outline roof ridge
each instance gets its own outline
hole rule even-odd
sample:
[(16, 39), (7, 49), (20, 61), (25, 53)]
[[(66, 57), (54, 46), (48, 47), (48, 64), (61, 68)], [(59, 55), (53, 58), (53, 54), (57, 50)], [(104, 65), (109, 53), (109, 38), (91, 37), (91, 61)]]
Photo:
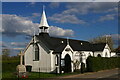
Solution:
[[(68, 40), (80, 41), (87, 42), (91, 43), (88, 41), (80, 40), (70, 39)], [(52, 38), (64, 39), (67, 40), (67, 38), (63, 38), (57, 37), (53, 37), (49, 36)]]

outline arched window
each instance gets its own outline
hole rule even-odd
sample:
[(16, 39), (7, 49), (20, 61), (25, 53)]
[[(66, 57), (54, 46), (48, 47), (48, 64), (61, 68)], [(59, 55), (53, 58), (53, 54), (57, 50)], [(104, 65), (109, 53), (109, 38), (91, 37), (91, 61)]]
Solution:
[(88, 57), (92, 55), (90, 54), (89, 52)]
[(99, 55), (98, 53), (97, 57), (101, 57), (100, 53)]
[(58, 66), (58, 55), (56, 55), (55, 60), (55, 65)]
[(108, 57), (107, 52), (105, 53), (105, 57)]
[(35, 59), (33, 60), (38, 61), (39, 59), (39, 47), (35, 42), (34, 47), (35, 55)]

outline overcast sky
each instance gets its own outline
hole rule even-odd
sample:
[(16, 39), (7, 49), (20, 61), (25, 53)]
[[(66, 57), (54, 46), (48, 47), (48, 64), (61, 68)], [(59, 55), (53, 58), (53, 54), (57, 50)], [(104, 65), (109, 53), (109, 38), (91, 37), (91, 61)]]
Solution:
[(76, 2), (78, 3), (72, 2), (65, 2), (67, 3), (61, 2), (63, 3), (59, 2), (6, 2), (2, 3), (2, 20), (0, 18), (0, 20), (2, 23), (2, 27), (0, 27), (0, 31), (2, 32), (3, 39), (0, 43), (1, 44), (3, 48), (8, 48), (12, 50), (12, 55), (16, 55), (18, 51), (25, 48), (27, 44), (30, 41), (32, 34), (33, 36), (34, 30), (34, 28), (37, 35), (39, 30), (38, 26), (40, 22), (42, 10), (42, 6), (45, 5), (45, 9), (48, 20), (48, 22), (50, 26), (50, 34), (51, 36), (60, 37), (68, 37), (73, 39), (84, 40), (89, 40), (91, 39), (99, 36), (110, 35), (116, 40), (117, 39), (118, 41), (117, 37), (120, 38), (119, 34), (118, 33), (118, 3), (116, 2), (93, 2), (95, 3), (89, 2)]

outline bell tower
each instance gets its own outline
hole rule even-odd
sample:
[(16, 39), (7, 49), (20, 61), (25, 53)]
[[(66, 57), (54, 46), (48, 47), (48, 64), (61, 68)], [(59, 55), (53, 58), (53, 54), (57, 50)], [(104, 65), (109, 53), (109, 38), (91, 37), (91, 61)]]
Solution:
[(40, 23), (39, 28), (40, 29), (39, 33), (48, 33), (49, 27), (46, 16), (44, 8), (44, 5), (43, 7), (43, 13), (42, 14)]

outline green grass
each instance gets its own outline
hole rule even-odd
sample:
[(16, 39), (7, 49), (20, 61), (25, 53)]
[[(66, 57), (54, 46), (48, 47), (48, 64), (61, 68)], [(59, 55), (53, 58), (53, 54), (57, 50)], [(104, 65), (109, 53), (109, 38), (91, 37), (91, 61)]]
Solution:
[[(33, 72), (29, 72), (28, 78), (53, 78), (63, 76), (72, 75), (75, 74), (79, 74), (77, 72), (71, 73), (57, 74), (47, 73), (43, 73)], [(16, 78), (17, 80), (17, 75), (16, 77), (15, 72), (4, 72), (3, 74), (2, 72), (2, 77), (3, 79), (8, 78)]]
[(44, 73), (31, 72), (30, 74), (29, 72), (29, 78), (50, 78), (53, 77), (51, 78), (58, 76), (56, 74)]
[[(8, 56), (8, 59), (5, 58), (5, 60), (2, 60), (2, 79), (12, 78), (13, 79), (17, 79), (17, 76), (15, 75), (17, 64), (18, 66), (20, 62), (18, 58), (14, 58), (16, 57), (10, 58)], [(28, 76), (28, 78), (55, 78), (56, 77), (70, 75), (77, 74), (79, 73), (71, 73), (59, 74), (55, 75), (57, 74), (45, 73), (40, 73), (39, 75), (39, 72), (30, 72)]]
[(78, 72), (70, 73), (57, 74), (49, 73), (40, 73), (40, 74), (36, 72), (30, 72), (32, 73), (28, 73), (30, 74), (29, 78), (53, 78), (57, 77), (70, 75), (79, 74)]
[(15, 72), (5, 72), (3, 73), (2, 74), (2, 78), (17, 78), (15, 74), (13, 73)]

